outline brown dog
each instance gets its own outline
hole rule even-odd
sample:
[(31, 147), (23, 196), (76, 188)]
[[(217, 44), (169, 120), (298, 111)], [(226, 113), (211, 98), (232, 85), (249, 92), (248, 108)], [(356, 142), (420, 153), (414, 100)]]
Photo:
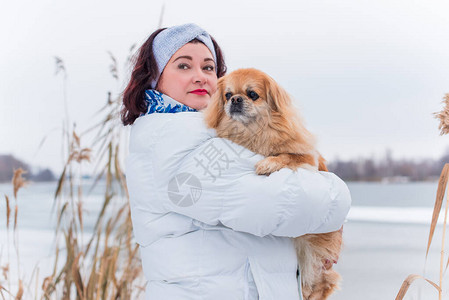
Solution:
[[(289, 96), (273, 79), (266, 74), (256, 69), (239, 69), (219, 79), (217, 90), (205, 111), (205, 119), (208, 126), (215, 129), (219, 137), (226, 138), (254, 152), (267, 157), (256, 164), (256, 173), (260, 175), (268, 175), (285, 167), (295, 170), (299, 167), (317, 170), (327, 171), (324, 160), (315, 149), (314, 137), (304, 126), (295, 109)], [(308, 234), (294, 239), (301, 273), (303, 296), (305, 300), (324, 300), (338, 287), (338, 283), (341, 277), (332, 267), (332, 263), (338, 260), (342, 242), (342, 231), (321, 234)]]

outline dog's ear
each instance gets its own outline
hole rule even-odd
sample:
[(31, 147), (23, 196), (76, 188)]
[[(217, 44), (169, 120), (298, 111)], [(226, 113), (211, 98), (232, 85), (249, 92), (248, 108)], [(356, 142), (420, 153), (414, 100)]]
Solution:
[(267, 76), (268, 77), (265, 83), (265, 87), (267, 95), (268, 100), (271, 108), (275, 111), (281, 113), (285, 110), (289, 109), (291, 106), (291, 101), (290, 97), (286, 91), (273, 79), (271, 77)]
[(223, 89), (224, 85), (223, 81), (223, 77), (218, 80), (216, 92), (212, 95), (211, 99), (207, 107), (204, 112), (205, 121), (208, 127), (216, 129), (224, 116), (224, 108)]

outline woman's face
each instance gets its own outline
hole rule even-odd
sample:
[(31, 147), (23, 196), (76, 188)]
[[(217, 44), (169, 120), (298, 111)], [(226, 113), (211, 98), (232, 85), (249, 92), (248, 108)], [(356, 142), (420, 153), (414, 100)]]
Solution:
[(157, 90), (167, 95), (181, 103), (195, 109), (202, 109), (206, 107), (210, 99), (212, 94), (216, 91), (217, 85), (216, 67), (213, 56), (208, 48), (203, 44), (199, 42), (197, 43), (188, 43), (179, 49), (170, 59), (161, 75), (157, 86)]

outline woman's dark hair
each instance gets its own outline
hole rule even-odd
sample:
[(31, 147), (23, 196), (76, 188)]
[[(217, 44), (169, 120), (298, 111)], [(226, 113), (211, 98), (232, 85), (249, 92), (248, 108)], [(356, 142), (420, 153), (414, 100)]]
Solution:
[[(139, 49), (137, 56), (134, 60), (135, 62), (130, 81), (129, 82), (123, 93), (123, 107), (121, 111), (121, 120), (124, 125), (131, 125), (141, 114), (145, 112), (147, 108), (145, 100), (145, 90), (151, 89), (151, 82), (157, 78), (159, 74), (152, 47), (154, 38), (162, 31), (166, 29), (166, 28), (155, 30)], [(211, 39), (215, 50), (217, 62), (217, 77), (219, 78), (225, 75), (227, 69), (224, 60), (223, 53), (215, 40), (211, 35)], [(195, 44), (198, 40), (193, 40)]]

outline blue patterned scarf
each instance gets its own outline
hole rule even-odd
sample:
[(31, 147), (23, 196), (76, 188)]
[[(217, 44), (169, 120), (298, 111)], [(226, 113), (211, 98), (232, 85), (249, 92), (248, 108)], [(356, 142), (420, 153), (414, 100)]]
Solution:
[(192, 112), (196, 112), (197, 110), (183, 104), (160, 92), (155, 90), (145, 90), (145, 100), (147, 104), (147, 111), (143, 115), (155, 113), (175, 113), (188, 111)]

